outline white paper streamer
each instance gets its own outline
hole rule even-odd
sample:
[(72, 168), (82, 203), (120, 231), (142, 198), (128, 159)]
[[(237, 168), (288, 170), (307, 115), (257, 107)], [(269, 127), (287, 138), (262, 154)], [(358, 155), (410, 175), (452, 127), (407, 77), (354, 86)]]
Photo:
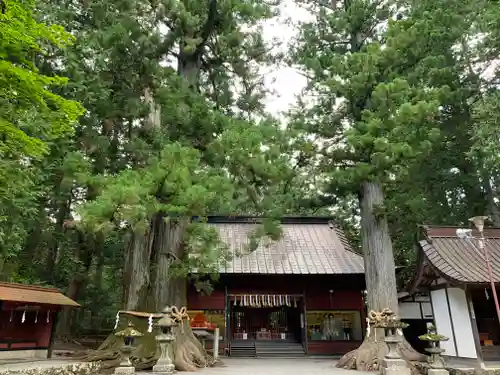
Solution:
[(46, 322), (47, 323), (51, 322), (50, 321), (50, 311), (51, 310), (47, 311)]
[(33, 322), (37, 323), (38, 321), (38, 313), (39, 313), (37, 309), (35, 317), (35, 321)]
[(119, 323), (120, 313), (121, 312), (117, 312), (116, 317), (114, 329), (116, 330), (118, 326)]
[(11, 309), (10, 320), (8, 321), (12, 322), (13, 318), (14, 311), (12, 310)]
[(24, 323), (26, 318), (26, 310), (24, 310), (22, 316), (21, 323)]
[(153, 328), (153, 316), (154, 315), (150, 314), (148, 320), (148, 333), (151, 333)]
[(368, 318), (366, 318), (367, 327), (366, 330), (366, 336), (367, 338), (370, 337), (371, 330), (370, 319)]

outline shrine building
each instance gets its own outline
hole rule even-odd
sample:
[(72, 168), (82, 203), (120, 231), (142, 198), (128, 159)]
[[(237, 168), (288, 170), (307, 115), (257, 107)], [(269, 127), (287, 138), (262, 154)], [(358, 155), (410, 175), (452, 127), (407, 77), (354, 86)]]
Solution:
[(63, 308), (75, 308), (81, 305), (65, 296), (56, 289), (30, 285), (8, 283), (0, 282), (0, 360), (15, 359), (42, 359), (51, 357), (53, 344), (54, 332), (58, 316)]
[[(423, 226), (420, 235), (417, 269), (413, 279), (407, 288), (407, 295), (420, 299), (427, 298), (431, 305), (426, 314), (432, 318), (438, 332), (450, 339), (440, 343), (440, 347), (445, 350), (444, 354), (449, 361), (469, 362), (470, 367), (483, 367), (494, 361), (500, 360), (500, 327), (491, 286), (491, 281), (485, 257), (473, 240), (457, 237), (457, 227)], [(500, 228), (484, 228), (485, 245), (491, 258), (492, 277), (498, 294), (500, 281)], [(480, 235), (474, 229), (473, 234), (476, 238)], [(405, 310), (410, 314), (410, 303)], [(415, 308), (413, 315), (419, 315)]]
[(193, 285), (188, 292), (188, 307), (191, 315), (204, 315), (209, 322), (217, 325), (222, 333), (220, 348), (226, 355), (249, 357), (315, 355), (342, 355), (358, 347), (363, 341), (365, 316), (363, 293), (365, 289), (363, 257), (354, 251), (340, 228), (335, 225), (331, 218), (321, 217), (286, 217), (282, 219), (282, 237), (277, 241), (262, 239), (256, 251), (248, 252), (249, 235), (259, 222), (257, 217), (209, 217), (208, 223), (215, 227), (233, 255), (233, 259), (221, 267), (219, 280), (215, 283), (213, 292), (209, 295), (198, 293)]

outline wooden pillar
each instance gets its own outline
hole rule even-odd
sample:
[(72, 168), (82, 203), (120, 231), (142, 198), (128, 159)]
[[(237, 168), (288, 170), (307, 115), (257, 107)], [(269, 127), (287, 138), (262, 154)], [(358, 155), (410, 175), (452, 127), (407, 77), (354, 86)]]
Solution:
[(230, 295), (229, 297), (227, 286), (225, 288), (225, 307), (224, 311), (225, 315), (225, 335), (224, 340), (226, 351), (229, 346), (231, 339), (231, 317), (230, 304), (231, 306)]
[(302, 308), (303, 319), (301, 319), (301, 324), (303, 324), (303, 329), (302, 327), (303, 332), (304, 342), (303, 344), (306, 354), (308, 354), (308, 341), (307, 322), (307, 315), (306, 296), (306, 292), (304, 289), (303, 294), (303, 310)]
[(50, 336), (49, 347), (47, 353), (47, 357), (48, 359), (52, 358), (53, 346), (54, 345), (55, 331), (58, 323), (59, 317), (59, 311), (56, 311), (52, 320), (52, 324)]

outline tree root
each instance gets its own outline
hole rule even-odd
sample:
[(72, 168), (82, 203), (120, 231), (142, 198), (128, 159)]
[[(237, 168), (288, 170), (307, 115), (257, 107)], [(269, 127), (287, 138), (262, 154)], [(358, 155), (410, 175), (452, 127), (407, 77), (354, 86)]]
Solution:
[[(376, 341), (371, 337), (364, 340), (360, 347), (344, 355), (337, 364), (336, 367), (346, 369), (362, 371), (378, 371), (386, 354), (388, 353), (388, 348), (383, 338)], [(402, 356), (409, 364), (413, 372), (414, 368), (411, 362), (425, 359), (425, 356), (415, 351), (407, 341), (403, 339), (398, 348)]]
[(199, 368), (203, 368), (209, 366), (209, 361), (205, 350), (200, 342), (193, 333), (188, 320), (184, 320), (180, 325), (174, 328), (174, 333), (176, 340), (173, 345), (174, 349), (174, 362), (175, 366), (178, 371), (195, 371)]
[[(173, 328), (173, 333), (176, 338), (172, 346), (171, 352), (176, 370), (192, 372), (210, 366), (219, 365), (220, 362), (216, 363), (211, 356), (209, 356), (203, 346), (193, 333), (188, 320), (183, 320), (181, 324)], [(124, 343), (112, 333), (101, 345), (97, 350), (75, 353), (75, 357), (82, 361), (95, 362), (100, 362), (103, 369), (110, 369), (118, 366), (121, 360), (120, 348)], [(138, 344), (131, 355), (130, 359), (136, 370), (144, 370), (152, 368), (156, 363), (159, 357), (159, 350), (153, 333), (148, 333), (138, 339)], [(134, 325), (139, 328), (141, 323), (144, 325), (140, 332), (147, 332), (147, 320), (143, 318), (144, 322), (134, 319)]]

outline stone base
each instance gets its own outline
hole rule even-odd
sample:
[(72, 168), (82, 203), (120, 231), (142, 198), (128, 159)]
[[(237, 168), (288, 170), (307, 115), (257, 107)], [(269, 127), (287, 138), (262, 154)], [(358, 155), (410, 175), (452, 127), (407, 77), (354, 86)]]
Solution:
[(411, 375), (411, 370), (408, 368), (402, 368), (394, 367), (392, 368), (382, 368), (381, 370), (381, 374), (384, 375)]
[(380, 370), (380, 375), (411, 375), (411, 371), (406, 362), (402, 359), (395, 359), (385, 358), (382, 363)]
[(429, 369), (427, 374), (430, 375), (449, 375), (449, 371), (445, 369)]
[(115, 368), (114, 373), (115, 374), (122, 375), (135, 374), (135, 368), (131, 366), (132, 367), (119, 367)]
[(172, 364), (158, 363), (152, 368), (153, 373), (169, 374), (169, 375), (174, 373), (175, 371), (175, 366)]

